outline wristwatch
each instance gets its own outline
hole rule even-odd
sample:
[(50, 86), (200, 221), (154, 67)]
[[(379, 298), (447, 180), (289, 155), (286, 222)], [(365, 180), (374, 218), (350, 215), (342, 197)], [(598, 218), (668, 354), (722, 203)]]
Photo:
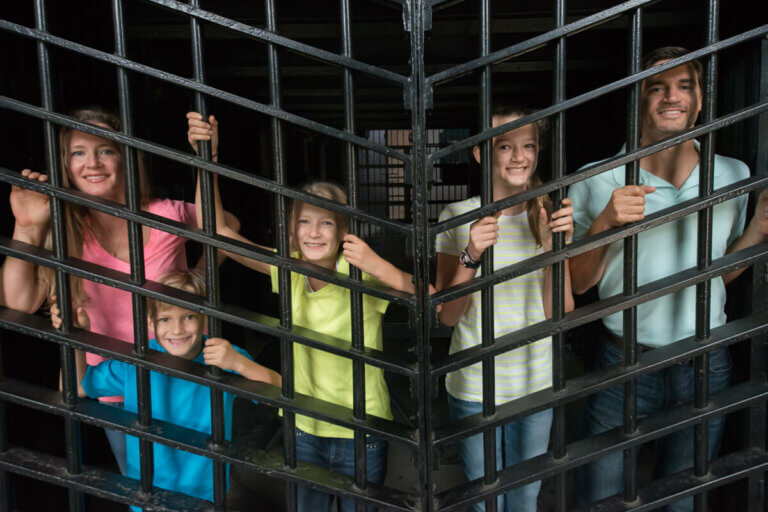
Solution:
[(468, 247), (460, 252), (459, 257), (459, 262), (463, 267), (471, 269), (476, 269), (480, 267), (482, 262), (480, 261), (475, 261), (470, 255), (468, 251)]

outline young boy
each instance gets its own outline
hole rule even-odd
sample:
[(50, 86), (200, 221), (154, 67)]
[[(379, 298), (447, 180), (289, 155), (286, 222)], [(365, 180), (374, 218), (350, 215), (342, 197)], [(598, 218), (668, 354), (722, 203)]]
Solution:
[[(207, 339), (203, 333), (206, 325), (205, 317), (198, 313), (148, 298), (147, 305), (149, 323), (157, 338), (149, 340), (149, 348), (183, 358), (233, 371), (251, 380), (261, 381), (281, 386), (281, 375), (252, 361), (248, 353), (220, 338)], [(156, 372), (150, 372), (152, 418), (169, 422), (205, 433), (211, 433), (211, 416), (210, 389), (205, 386)], [(159, 444), (154, 444), (154, 473), (153, 484), (158, 487), (213, 501), (212, 461), (208, 458)], [(106, 360), (95, 366), (87, 366), (84, 352), (77, 350), (77, 366), (80, 396), (93, 397), (120, 395), (125, 397), (125, 409), (137, 412), (137, 391), (135, 366), (116, 360)], [(205, 294), (205, 285), (201, 277), (193, 271), (172, 271), (158, 278), (159, 283), (200, 295)], [(128, 435), (126, 439), (127, 449), (127, 476), (140, 479), (140, 459), (138, 438)], [(234, 394), (224, 393), (225, 437), (231, 439)], [(77, 309), (77, 321), (81, 328), (89, 329), (88, 316), (81, 307)], [(58, 328), (61, 324), (58, 308), (54, 305), (51, 309), (53, 325)]]

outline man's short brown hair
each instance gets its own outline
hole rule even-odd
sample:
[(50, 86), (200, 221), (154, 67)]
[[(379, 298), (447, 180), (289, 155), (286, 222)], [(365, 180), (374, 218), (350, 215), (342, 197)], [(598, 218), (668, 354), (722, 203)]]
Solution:
[[(686, 48), (674, 46), (668, 46), (655, 49), (644, 56), (642, 62), (643, 71), (651, 68), (659, 62), (678, 58), (690, 53)], [(703, 67), (700, 60), (696, 59), (688, 62), (693, 68), (697, 75), (697, 81), (701, 90), (703, 91)]]

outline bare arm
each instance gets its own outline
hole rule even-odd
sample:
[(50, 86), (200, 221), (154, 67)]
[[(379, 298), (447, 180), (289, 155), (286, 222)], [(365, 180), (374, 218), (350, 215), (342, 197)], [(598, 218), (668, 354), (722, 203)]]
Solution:
[[(38, 279), (37, 267), (32, 263), (8, 256), (0, 269), (0, 303), (10, 308), (33, 314), (44, 302), (47, 292), (44, 286)], [(44, 245), (48, 234), (50, 217), (48, 196), (19, 187), (13, 186), (10, 195), (10, 203), (15, 220), (13, 239), (22, 242), (40, 247)], [(21, 175), (33, 181), (47, 182), (47, 175), (25, 169)]]
[[(273, 249), (255, 244), (238, 233), (240, 225), (236, 217), (224, 210), (221, 198), (218, 180), (218, 175), (213, 175), (214, 205), (216, 221), (216, 230), (217, 234), (257, 246), (267, 250)], [(217, 162), (218, 152), (218, 123), (212, 115), (209, 119), (210, 123), (203, 121), (201, 115), (195, 112), (188, 112), (187, 116), (188, 122), (188, 141), (197, 153), (197, 142), (201, 140), (211, 140), (212, 146), (213, 159)], [(269, 275), (271, 272), (269, 264), (226, 251), (218, 250), (219, 255), (224, 255), (256, 271)], [(195, 203), (198, 226), (202, 228), (202, 219), (203, 215), (201, 195), (200, 174), (198, 170), (198, 177), (196, 186)]]
[[(498, 240), (498, 219), (502, 212), (498, 213), (492, 216), (481, 218), (470, 226), (470, 238), (467, 249), (471, 258), (478, 262), (486, 248), (496, 244)], [(436, 289), (441, 290), (452, 287), (470, 280), (475, 277), (477, 270), (465, 267), (460, 264), (458, 256), (445, 253), (438, 253), (437, 262)], [(457, 324), (469, 305), (470, 295), (466, 295), (444, 304), (438, 314), (439, 320), (444, 324), (452, 327)]]
[[(346, 234), (343, 240), (343, 253), (347, 261), (351, 264), (357, 267), (362, 271), (373, 276), (386, 285), (394, 289), (408, 293), (414, 293), (415, 289), (412, 279), (412, 275), (403, 271), (381, 257), (362, 240), (358, 237), (351, 234)], [(430, 285), (429, 290), (430, 294), (434, 292), (434, 288)]]
[(253, 361), (235, 350), (229, 342), (221, 338), (211, 338), (206, 341), (204, 352), (204, 357), (206, 364), (218, 366), (223, 369), (236, 372), (249, 380), (265, 382), (279, 387), (283, 383), (280, 374)]
[[(628, 223), (644, 219), (645, 195), (655, 191), (655, 187), (645, 186), (625, 186), (614, 191), (609, 202), (587, 231), (587, 236), (591, 236)], [(608, 245), (604, 245), (596, 249), (573, 257), (570, 261), (571, 273), (574, 293), (582, 294), (599, 282), (605, 270)]]
[[(758, 199), (757, 205), (753, 216), (743, 234), (727, 248), (726, 255), (765, 242), (768, 238), (768, 189), (762, 191)], [(735, 279), (748, 268), (743, 267), (730, 273), (723, 275), (723, 280), (726, 285)]]
[[(571, 200), (567, 198), (562, 201), (564, 207), (553, 213), (551, 219), (547, 219), (546, 209), (542, 208), (540, 212), (539, 227), (542, 244), (544, 251), (552, 251), (552, 233), (564, 232), (567, 241), (573, 234), (573, 210)], [(553, 309), (552, 292), (552, 265), (544, 268), (544, 279), (542, 296), (544, 311), (547, 318), (551, 318)], [(565, 267), (565, 284), (564, 299), (565, 312), (573, 311), (574, 307), (569, 265), (566, 260)]]

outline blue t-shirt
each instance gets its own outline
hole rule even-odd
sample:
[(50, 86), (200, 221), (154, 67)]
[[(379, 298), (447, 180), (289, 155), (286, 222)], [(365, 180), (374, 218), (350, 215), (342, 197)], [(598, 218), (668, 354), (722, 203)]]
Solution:
[[(211, 433), (211, 413), (210, 388), (202, 385), (156, 372), (150, 370), (152, 418), (169, 422), (205, 433)], [(213, 465), (211, 459), (154, 442), (154, 473), (153, 484), (158, 487), (213, 501)], [(131, 364), (115, 360), (106, 360), (96, 366), (89, 366), (82, 382), (83, 387), (89, 397), (121, 395), (125, 397), (124, 409), (134, 412), (138, 411), (137, 398), (136, 369)], [(139, 440), (136, 436), (126, 435), (127, 452), (126, 469), (128, 477), (140, 480), (140, 463)], [(223, 405), (226, 439), (231, 440), (234, 395), (224, 392)], [(149, 341), (149, 348), (165, 353), (163, 347), (154, 339)], [(205, 364), (202, 351), (193, 361)], [(236, 350), (247, 358), (252, 359), (246, 351), (235, 346)]]
[[(639, 286), (697, 266), (697, 214), (690, 215), (639, 233), (637, 258), (638, 274), (637, 281)], [(637, 308), (638, 319), (637, 334), (638, 342), (651, 347), (660, 347), (695, 334), (696, 318), (696, 302), (695, 285), (641, 304)], [(610, 200), (612, 191), (625, 185), (625, 167), (621, 166), (572, 185), (567, 195), (573, 202), (574, 240), (582, 239)], [(742, 195), (713, 206), (712, 259), (723, 257), (728, 247), (743, 233), (748, 195)], [(680, 188), (640, 168), (639, 184), (657, 187), (655, 192), (645, 195), (645, 216), (699, 196), (699, 168), (697, 164)], [(598, 284), (599, 297), (603, 299), (623, 292), (623, 240), (609, 244), (605, 270)], [(749, 168), (741, 161), (715, 154), (713, 169), (715, 190), (750, 177)], [(723, 280), (719, 277), (711, 280), (711, 299), (710, 318), (712, 328), (726, 323), (724, 308), (726, 297)], [(604, 317), (603, 321), (606, 327), (617, 336), (622, 337), (622, 312)], [(626, 152), (623, 147), (619, 154)]]

